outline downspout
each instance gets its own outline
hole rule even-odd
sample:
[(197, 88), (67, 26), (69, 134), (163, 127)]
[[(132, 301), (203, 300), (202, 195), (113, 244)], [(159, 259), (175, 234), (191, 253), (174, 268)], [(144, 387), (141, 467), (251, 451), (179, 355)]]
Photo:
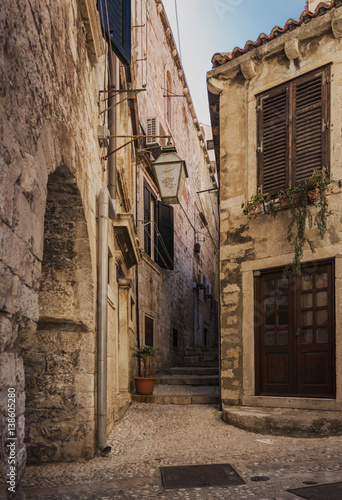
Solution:
[(107, 443), (107, 353), (108, 307), (107, 303), (108, 297), (108, 228), (109, 218), (114, 221), (115, 217), (115, 207), (108, 190), (104, 188), (99, 192), (98, 205), (98, 269), (97, 322), (98, 329), (97, 342), (97, 446), (103, 453), (107, 454), (111, 451), (111, 447)]

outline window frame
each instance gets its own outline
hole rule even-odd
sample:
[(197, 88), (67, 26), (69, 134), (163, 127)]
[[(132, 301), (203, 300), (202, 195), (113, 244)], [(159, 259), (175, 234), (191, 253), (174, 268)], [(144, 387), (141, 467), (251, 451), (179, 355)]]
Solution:
[[(320, 104), (322, 128), (320, 132), (321, 142), (320, 154), (321, 158), (321, 168), (313, 168), (311, 172), (325, 168), (330, 175), (330, 147), (331, 135), (330, 130), (331, 96), (331, 63), (262, 92), (256, 95), (257, 124), (257, 180), (258, 190), (266, 194), (275, 195), (287, 188), (302, 184), (310, 177), (309, 173), (301, 180), (297, 182), (297, 175), (300, 170), (297, 166), (296, 146), (298, 141), (297, 134), (297, 121), (301, 111), (297, 106), (296, 95), (297, 90), (302, 84), (313, 82), (320, 76), (322, 80)], [(264, 175), (265, 133), (273, 127), (274, 129), (272, 139), (285, 138), (285, 162), (284, 166), (285, 178), (283, 182), (280, 177), (281, 171), (276, 170), (284, 158), (280, 158), (282, 149), (276, 150), (275, 159), (278, 165), (269, 167), (269, 178), (273, 177), (278, 185), (275, 189), (265, 187)], [(264, 113), (265, 113), (264, 102), (268, 99), (279, 99), (278, 106), (283, 95), (285, 99), (285, 113), (273, 114), (273, 120), (270, 119), (267, 126), (265, 126)], [(282, 124), (285, 124), (285, 131), (283, 136), (280, 130)], [(308, 105), (306, 109), (310, 108), (309, 113), (316, 105)], [(307, 165), (302, 171), (311, 169)], [(306, 146), (305, 153), (311, 146)]]

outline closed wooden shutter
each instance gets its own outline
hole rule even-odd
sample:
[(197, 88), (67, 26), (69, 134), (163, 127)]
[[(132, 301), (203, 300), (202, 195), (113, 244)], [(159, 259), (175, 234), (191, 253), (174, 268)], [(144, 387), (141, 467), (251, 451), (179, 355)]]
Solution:
[(294, 164), (293, 168), (294, 178), (294, 184), (301, 184), (312, 175), (315, 170), (321, 170), (323, 167), (328, 168), (328, 134), (329, 128), (327, 98), (328, 94), (328, 67), (323, 70), (306, 76), (297, 80), (293, 90), (295, 110), (294, 115)]
[(324, 167), (329, 172), (330, 130), (330, 65), (305, 75), (260, 95), (257, 100), (258, 120), (258, 184), (264, 194), (269, 194), (273, 195), (286, 188), (301, 184), (310, 177), (315, 170), (320, 170)]
[(154, 323), (153, 319), (148, 317), (149, 316), (145, 316), (145, 345), (148, 346), (153, 346), (154, 344)]
[(144, 243), (144, 251), (151, 257), (151, 249), (152, 251), (151, 244), (151, 193), (146, 184), (144, 186)]
[(159, 202), (158, 205), (158, 227), (160, 235), (158, 239), (158, 253), (157, 262), (160, 267), (172, 270), (174, 269), (174, 228), (173, 207)]
[(105, 32), (109, 34), (115, 53), (124, 64), (128, 65), (131, 61), (131, 0), (98, 0), (98, 8), (101, 25)]
[(259, 120), (258, 154), (259, 162), (259, 186), (262, 186), (263, 193), (268, 194), (276, 194), (281, 190), (285, 189), (287, 183), (288, 133), (287, 121), (288, 95), (286, 86), (274, 90), (258, 99)]

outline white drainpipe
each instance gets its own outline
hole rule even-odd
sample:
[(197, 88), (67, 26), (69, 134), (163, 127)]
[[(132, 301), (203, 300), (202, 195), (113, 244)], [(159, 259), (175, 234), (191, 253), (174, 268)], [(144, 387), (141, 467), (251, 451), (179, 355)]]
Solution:
[(108, 190), (104, 188), (100, 190), (98, 201), (99, 205), (98, 238), (98, 284), (97, 307), (97, 325), (98, 329), (97, 340), (97, 437), (97, 447), (104, 453), (109, 453), (112, 449), (107, 443), (107, 340), (108, 308), (107, 302), (108, 288), (108, 228), (109, 218), (114, 221), (115, 217), (115, 207)]

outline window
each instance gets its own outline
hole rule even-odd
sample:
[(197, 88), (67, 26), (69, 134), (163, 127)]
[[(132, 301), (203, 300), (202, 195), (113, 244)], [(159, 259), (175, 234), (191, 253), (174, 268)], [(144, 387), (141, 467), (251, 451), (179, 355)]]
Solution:
[(154, 346), (154, 320), (151, 318), (147, 316), (145, 316), (145, 345), (148, 346)]
[(173, 207), (170, 206), (156, 200), (152, 194), (146, 182), (144, 185), (144, 251), (162, 268), (174, 270), (174, 230)]
[(329, 155), (330, 139), (329, 135), (330, 103), (330, 65), (310, 73), (265, 92), (257, 97), (258, 145), (258, 184), (264, 194), (276, 194), (287, 187), (291, 187), (302, 183), (311, 176), (314, 170), (325, 168), (329, 171)]
[(98, 0), (97, 4), (102, 28), (110, 37), (115, 52), (123, 64), (129, 65), (131, 61), (131, 0)]

